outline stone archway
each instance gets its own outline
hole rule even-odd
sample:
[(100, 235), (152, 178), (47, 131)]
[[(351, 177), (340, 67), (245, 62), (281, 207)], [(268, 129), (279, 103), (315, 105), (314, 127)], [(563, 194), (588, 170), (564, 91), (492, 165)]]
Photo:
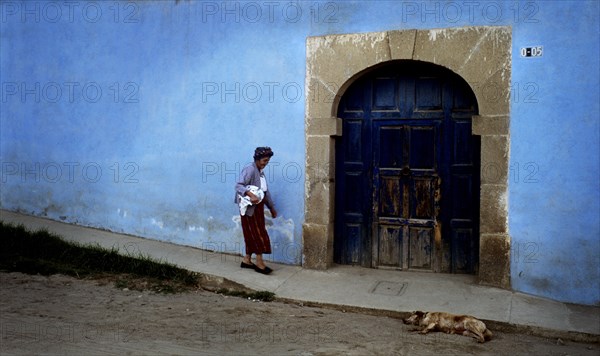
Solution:
[(507, 27), (466, 27), (459, 28), (424, 30), (403, 30), (357, 34), (332, 35), (307, 38), (306, 104), (305, 117), (306, 148), (305, 221), (303, 225), (303, 250), (304, 268), (327, 269), (333, 262), (335, 167), (334, 136), (342, 135), (340, 119), (335, 117), (339, 100), (350, 84), (364, 71), (373, 66), (386, 61), (404, 59), (423, 61), (441, 65), (460, 75), (471, 87), (478, 101), (479, 115), (473, 118), (473, 135), (481, 135), (480, 237), (479, 283), (510, 288), (510, 237), (508, 231), (508, 183), (510, 135), (509, 130), (511, 55), (511, 29)]

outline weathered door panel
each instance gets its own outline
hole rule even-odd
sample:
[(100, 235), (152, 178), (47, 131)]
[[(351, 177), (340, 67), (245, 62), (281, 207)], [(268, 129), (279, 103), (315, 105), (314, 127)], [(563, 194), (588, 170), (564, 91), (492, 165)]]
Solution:
[(334, 240), (334, 261), (343, 264), (357, 264), (365, 266), (371, 266), (370, 253), (364, 253), (371, 250), (371, 226), (370, 222), (371, 200), (371, 192), (367, 185), (371, 178), (370, 167), (370, 123), (364, 110), (363, 100), (364, 92), (363, 88), (355, 87), (348, 90), (346, 95), (348, 99), (344, 101), (343, 106), (344, 115), (343, 128), (344, 135), (336, 143), (336, 183), (342, 188), (336, 188), (335, 200), (336, 204), (336, 222), (335, 231), (337, 236)]
[[(373, 265), (381, 267), (394, 267), (399, 269), (414, 268), (433, 270), (432, 260), (433, 240), (431, 229), (438, 223), (436, 199), (439, 194), (438, 176), (436, 172), (438, 149), (436, 144), (439, 140), (440, 122), (423, 122), (413, 123), (394, 120), (380, 120), (373, 122), (373, 137), (374, 173), (373, 177), (374, 207), (372, 219), (374, 226), (380, 226), (373, 230), (374, 238)], [(390, 253), (394, 253), (394, 259), (391, 258)], [(390, 231), (397, 232), (390, 235)], [(405, 244), (409, 247), (407, 251)]]
[(402, 268), (403, 257), (402, 254), (403, 251), (402, 244), (404, 232), (403, 231), (403, 227), (395, 225), (389, 225), (377, 224), (378, 228), (378, 233), (377, 231), (378, 238), (376, 242), (377, 248), (373, 250), (378, 252), (375, 257), (378, 267), (383, 267)]
[(433, 251), (434, 249), (433, 228), (427, 227), (415, 227), (409, 227), (409, 236), (410, 240), (409, 245), (408, 268), (412, 269), (433, 270), (433, 262), (434, 258)]

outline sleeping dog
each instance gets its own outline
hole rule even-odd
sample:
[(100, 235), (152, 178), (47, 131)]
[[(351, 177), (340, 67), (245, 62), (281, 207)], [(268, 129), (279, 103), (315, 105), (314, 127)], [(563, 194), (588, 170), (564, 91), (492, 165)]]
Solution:
[(478, 342), (482, 343), (491, 339), (492, 335), (483, 322), (471, 316), (465, 315), (457, 315), (441, 312), (426, 312), (416, 311), (408, 318), (403, 320), (405, 324), (415, 325), (421, 327), (420, 333), (425, 334), (431, 331), (439, 331), (451, 334), (459, 334), (474, 337)]

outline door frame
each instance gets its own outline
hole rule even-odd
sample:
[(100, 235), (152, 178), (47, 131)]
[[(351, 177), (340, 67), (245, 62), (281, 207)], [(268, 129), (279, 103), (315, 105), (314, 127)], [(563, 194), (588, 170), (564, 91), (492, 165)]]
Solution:
[(445, 67), (462, 77), (474, 92), (480, 113), (472, 118), (472, 134), (481, 136), (481, 153), (479, 259), (478, 279), (480, 283), (506, 288), (510, 288), (510, 236), (508, 230), (508, 184), (510, 137), (510, 90), (512, 31), (510, 27), (483, 26), (424, 30), (398, 30), (381, 32), (320, 36), (307, 38), (305, 133), (306, 145), (305, 198), (305, 220), (303, 224), (303, 267), (315, 269), (327, 269), (333, 264), (333, 250), (335, 203), (335, 136), (342, 135), (341, 119), (337, 118), (337, 109), (339, 101), (351, 83), (378, 64), (394, 60), (411, 60), (428, 62)]

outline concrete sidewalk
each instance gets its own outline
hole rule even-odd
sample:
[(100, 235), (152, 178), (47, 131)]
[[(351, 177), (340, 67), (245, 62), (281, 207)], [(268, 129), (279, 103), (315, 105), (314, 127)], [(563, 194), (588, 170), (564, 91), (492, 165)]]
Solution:
[(203, 250), (63, 223), (1, 210), (0, 219), (6, 223), (21, 224), (32, 231), (44, 228), (68, 240), (88, 244), (96, 244), (109, 248), (117, 248), (124, 253), (142, 254), (173, 263), (185, 269), (225, 278), (256, 290), (267, 290), (275, 293), (277, 297), (308, 303), (328, 305), (351, 309), (367, 309), (378, 312), (442, 311), (458, 314), (469, 314), (490, 322), (497, 327), (510, 328), (546, 336), (585, 341), (600, 341), (600, 307), (587, 306), (563, 303), (502, 289), (477, 285), (474, 276), (394, 271), (347, 266), (336, 266), (326, 271), (307, 270), (301, 267), (268, 263), (275, 271), (268, 277), (239, 266), (242, 257), (209, 252)]

